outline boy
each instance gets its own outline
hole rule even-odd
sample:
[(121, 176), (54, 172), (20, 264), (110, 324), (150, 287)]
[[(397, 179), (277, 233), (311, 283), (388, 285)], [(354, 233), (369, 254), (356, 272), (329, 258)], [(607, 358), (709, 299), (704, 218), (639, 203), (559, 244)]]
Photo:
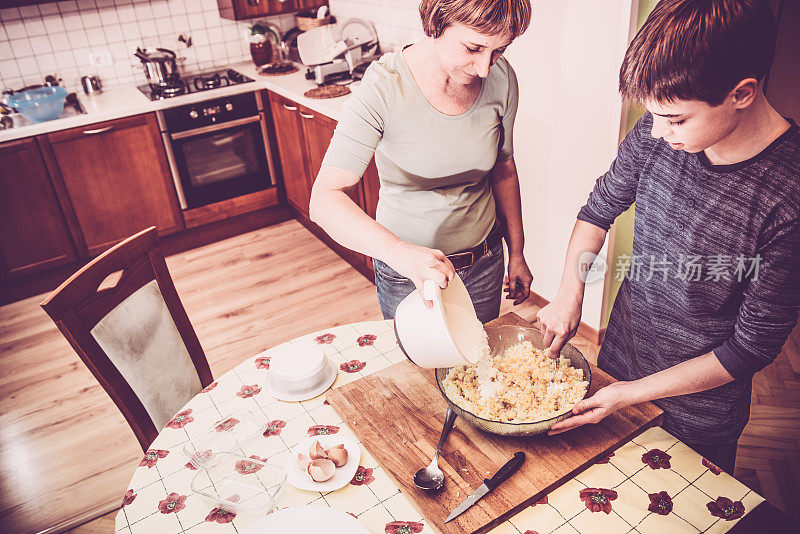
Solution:
[(720, 467), (733, 474), (738, 439), (748, 419), (752, 376), (775, 359), (796, 323), (800, 291), (800, 135), (796, 124), (780, 116), (768, 103), (759, 84), (770, 69), (776, 38), (776, 24), (767, 0), (661, 0), (629, 46), (620, 71), (620, 91), (624, 97), (640, 101), (647, 111), (622, 143), (611, 169), (599, 179), (585, 206), (580, 211), (568, 248), (564, 272), (556, 298), (538, 313), (546, 344), (554, 354), (573, 336), (579, 324), (584, 285), (578, 270), (587, 253), (597, 254), (614, 219), (636, 201), (633, 248), (630, 268), (617, 296), (598, 359), (598, 366), (620, 380), (575, 405), (572, 418), (552, 427), (553, 434), (587, 423), (594, 423), (623, 406), (651, 400), (665, 411), (662, 427)]

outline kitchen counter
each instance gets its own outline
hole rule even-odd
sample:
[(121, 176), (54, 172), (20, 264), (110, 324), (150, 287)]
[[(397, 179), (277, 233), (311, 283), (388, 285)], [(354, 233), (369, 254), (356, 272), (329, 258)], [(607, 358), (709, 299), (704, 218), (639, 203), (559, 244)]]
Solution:
[(305, 67), (301, 66), (297, 72), (279, 76), (262, 76), (257, 74), (255, 66), (250, 62), (230, 65), (230, 67), (245, 75), (255, 79), (255, 82), (242, 84), (184, 95), (163, 100), (151, 101), (136, 87), (142, 83), (135, 85), (106, 88), (102, 93), (88, 96), (77, 90), (78, 99), (88, 113), (0, 131), (0, 143), (4, 142), (115, 119), (184, 105), (237, 94), (267, 89), (298, 103), (325, 116), (338, 120), (344, 103), (350, 95), (329, 99), (310, 99), (303, 96), (304, 92), (315, 87), (315, 83), (305, 79)]

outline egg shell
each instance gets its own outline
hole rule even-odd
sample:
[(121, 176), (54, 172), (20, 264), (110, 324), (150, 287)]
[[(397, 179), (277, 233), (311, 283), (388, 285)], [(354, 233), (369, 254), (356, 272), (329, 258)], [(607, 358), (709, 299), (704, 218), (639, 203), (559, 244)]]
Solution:
[(333, 477), (336, 467), (330, 459), (324, 458), (320, 458), (312, 461), (308, 466), (307, 471), (313, 480), (317, 482), (323, 482)]
[(303, 453), (298, 453), (297, 461), (299, 466), (303, 471), (307, 471), (308, 467), (312, 460), (308, 457), (302, 454)]
[(326, 451), (329, 459), (333, 462), (336, 467), (342, 467), (347, 463), (348, 459), (348, 451), (343, 447), (335, 447), (331, 448)]
[(320, 441), (314, 441), (310, 446), (309, 453), (309, 457), (313, 460), (323, 458), (327, 458), (327, 454), (326, 454), (325, 450), (319, 442)]

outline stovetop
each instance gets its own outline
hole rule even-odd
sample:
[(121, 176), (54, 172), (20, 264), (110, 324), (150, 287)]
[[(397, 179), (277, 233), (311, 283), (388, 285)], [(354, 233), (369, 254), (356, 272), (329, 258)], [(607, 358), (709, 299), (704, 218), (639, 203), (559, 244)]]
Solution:
[(151, 100), (160, 100), (229, 86), (252, 82), (256, 81), (232, 69), (209, 71), (184, 77), (169, 84), (161, 86), (148, 84), (138, 86), (139, 90)]

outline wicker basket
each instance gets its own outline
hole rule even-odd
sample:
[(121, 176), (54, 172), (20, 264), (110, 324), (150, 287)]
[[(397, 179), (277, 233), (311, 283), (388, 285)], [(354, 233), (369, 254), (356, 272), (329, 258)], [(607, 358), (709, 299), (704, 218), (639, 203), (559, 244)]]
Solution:
[(298, 15), (295, 15), (296, 24), (298, 28), (302, 31), (306, 31), (316, 27), (318, 27), (330, 24), (331, 20), (331, 16), (329, 15), (322, 19), (317, 19), (317, 18)]

